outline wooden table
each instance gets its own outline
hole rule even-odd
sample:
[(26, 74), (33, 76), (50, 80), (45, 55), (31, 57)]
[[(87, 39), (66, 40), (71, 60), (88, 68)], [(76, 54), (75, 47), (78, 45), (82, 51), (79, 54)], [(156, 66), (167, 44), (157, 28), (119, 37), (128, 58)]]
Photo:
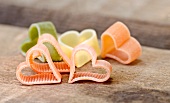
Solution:
[[(63, 74), (62, 80), (61, 84), (46, 85), (42, 85), (26, 86), (21, 84), (16, 78), (15, 73), (17, 65), (21, 62), (26, 61), (19, 51), (19, 46), (24, 39), (27, 35), (27, 28), (23, 28), (14, 26), (4, 25), (0, 25), (0, 85), (1, 83), (0, 90), (0, 102), (6, 102), (10, 103), (21, 102), (30, 102), (28, 103), (37, 102), (52, 102), (52, 103), (56, 102), (65, 103), (65, 102), (74, 103), (78, 102), (85, 103), (93, 102), (102, 103), (125, 103), (123, 102), (130, 103), (170, 103), (170, 50), (165, 50), (147, 47), (143, 46), (143, 55), (138, 59), (129, 65), (123, 65), (115, 61), (110, 59), (105, 59), (112, 64), (113, 68), (112, 74), (110, 79), (106, 82), (102, 83), (98, 83), (87, 81), (77, 82), (73, 84), (67, 84), (68, 78), (68, 74)], [(89, 69), (91, 65), (89, 63), (82, 68), (88, 68)], [(23, 72), (30, 73), (31, 70), (29, 68)]]

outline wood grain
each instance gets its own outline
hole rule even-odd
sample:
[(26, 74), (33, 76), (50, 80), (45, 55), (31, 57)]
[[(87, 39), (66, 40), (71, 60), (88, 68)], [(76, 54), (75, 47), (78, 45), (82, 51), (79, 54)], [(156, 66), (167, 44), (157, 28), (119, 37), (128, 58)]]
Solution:
[(132, 0), (127, 0), (123, 2), (119, 0), (89, 0), (84, 1), (74, 0), (65, 1), (57, 0), (47, 0), (49, 1), (41, 0), (31, 0), (27, 1), (19, 0), (12, 1), (0, 0), (0, 23), (6, 24), (10, 24), (20, 26), (29, 27), (31, 23), (35, 22), (44, 21), (52, 21), (56, 25), (58, 32), (62, 33), (74, 29), (80, 31), (86, 28), (91, 28), (95, 29), (98, 33), (98, 37), (100, 38), (100, 36), (104, 30), (117, 21), (121, 21), (128, 25), (133, 36), (139, 40), (142, 45), (160, 48), (166, 49), (170, 49), (170, 11), (169, 7), (170, 1), (168, 0), (144, 0), (140, 1)]
[[(0, 84), (1, 82), (0, 91), (0, 102), (7, 102), (11, 103), (20, 102), (30, 102), (28, 103), (37, 102), (53, 102), (51, 103), (57, 102), (68, 103), (66, 102), (73, 103), (78, 102), (85, 103), (89, 102), (106, 103), (120, 103), (125, 102), (129, 103), (133, 102), (138, 103), (169, 103), (170, 101), (170, 57), (170, 50), (165, 50), (146, 47), (143, 47), (143, 55), (138, 59), (129, 65), (123, 65), (115, 61), (110, 59), (105, 59), (112, 64), (113, 68), (112, 72), (111, 77), (107, 82), (101, 83), (97, 83), (89, 81), (85, 81), (77, 82), (73, 84), (67, 84), (69, 74), (62, 74), (62, 84), (44, 85), (24, 86), (17, 80), (15, 74), (16, 68), (19, 63), (24, 61), (25, 59), (21, 54), (18, 49), (20, 44), (24, 39), (27, 35), (26, 34), (28, 29), (5, 25), (0, 25), (0, 52), (1, 50), (0, 57)], [(84, 70), (91, 69), (91, 63), (88, 63), (83, 67), (79, 70)], [(33, 73), (29, 68), (23, 71), (25, 74)]]

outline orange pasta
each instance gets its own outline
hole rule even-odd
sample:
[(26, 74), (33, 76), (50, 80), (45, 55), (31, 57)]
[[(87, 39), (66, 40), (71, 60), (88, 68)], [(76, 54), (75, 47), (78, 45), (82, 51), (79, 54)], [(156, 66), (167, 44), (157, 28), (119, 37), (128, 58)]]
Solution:
[(123, 23), (119, 22), (117, 22), (110, 27), (102, 34), (101, 39), (101, 57), (103, 58), (107, 57), (112, 58), (124, 64), (128, 64), (132, 62), (140, 56), (142, 51), (141, 50), (141, 46), (138, 41), (134, 38), (130, 36), (130, 33), (128, 29)]
[[(23, 84), (29, 85), (38, 84), (45, 84), (56, 83), (60, 83), (61, 81), (61, 75), (52, 60), (48, 49), (43, 43), (44, 42), (50, 42), (55, 48), (60, 55), (63, 59), (65, 63), (69, 66), (70, 66), (71, 62), (69, 58), (63, 53), (56, 40), (52, 36), (48, 34), (44, 34), (44, 35), (40, 37), (38, 42), (37, 45), (36, 45), (30, 49), (29, 50), (26, 55), (26, 62), (23, 62), (17, 67), (16, 74), (17, 79)], [(27, 67), (31, 67), (31, 69), (33, 64), (34, 66), (34, 59), (43, 55), (44, 55), (46, 59), (50, 69), (52, 73), (45, 72), (34, 74), (36, 75), (26, 76), (21, 73), (22, 69), (26, 68)]]
[[(104, 60), (97, 60), (97, 55), (94, 49), (91, 47), (87, 45), (83, 44), (82, 44), (80, 45), (79, 45), (73, 49), (73, 52), (71, 58), (72, 63), (70, 67), (70, 74), (68, 83), (72, 83), (80, 80), (90, 80), (98, 82), (103, 82), (109, 79), (112, 69), (112, 67), (110, 63)], [(82, 51), (83, 50), (89, 53), (92, 58), (92, 66), (96, 68), (102, 68), (106, 70), (106, 74), (102, 74), (87, 72), (76, 72), (75, 63), (75, 56), (78, 51)]]

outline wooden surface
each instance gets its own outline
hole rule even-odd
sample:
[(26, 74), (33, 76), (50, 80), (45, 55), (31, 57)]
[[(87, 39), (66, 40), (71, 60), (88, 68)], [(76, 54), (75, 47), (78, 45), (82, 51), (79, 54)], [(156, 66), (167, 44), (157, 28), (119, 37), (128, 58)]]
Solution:
[(0, 0), (0, 23), (29, 27), (31, 23), (41, 21), (51, 20), (56, 26), (59, 32), (63, 32), (67, 31), (71, 29), (75, 29), (80, 31), (86, 28), (94, 28), (98, 33), (98, 37), (100, 37), (101, 33), (112, 24), (119, 20), (127, 24), (131, 31), (133, 36), (138, 39), (141, 43), (143, 45), (161, 48), (170, 49), (170, 0), (130, 0), (123, 1), (117, 0), (47, 0), (49, 1), (43, 0), (31, 0), (27, 1), (23, 0)]
[[(28, 103), (37, 102), (53, 102), (51, 103), (58, 102), (63, 103), (67, 102), (72, 103), (89, 103), (89, 102), (93, 103), (97, 102), (98, 103), (132, 103), (170, 103), (170, 51), (168, 50), (157, 49), (148, 47), (143, 47), (143, 55), (138, 59), (129, 65), (123, 65), (115, 61), (110, 59), (106, 59), (112, 64), (113, 68), (112, 72), (111, 77), (107, 82), (103, 83), (97, 83), (89, 81), (79, 82), (72, 84), (67, 84), (68, 78), (68, 74), (62, 74), (62, 84), (45, 85), (23, 86), (16, 78), (15, 73), (17, 65), (21, 62), (25, 61), (25, 58), (21, 54), (18, 49), (20, 44), (24, 39), (27, 35), (27, 28), (21, 28), (12, 26), (4, 25), (0, 25), (0, 85), (1, 83), (0, 90), (0, 102), (14, 103), (25, 102), (30, 102)], [(90, 62), (81, 69), (91, 69)], [(26, 73), (32, 73), (29, 68), (23, 72)]]

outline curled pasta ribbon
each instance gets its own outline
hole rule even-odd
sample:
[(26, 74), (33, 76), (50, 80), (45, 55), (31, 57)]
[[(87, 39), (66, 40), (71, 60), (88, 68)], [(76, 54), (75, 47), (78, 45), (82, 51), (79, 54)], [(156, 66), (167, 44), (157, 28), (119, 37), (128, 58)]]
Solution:
[[(91, 47), (85, 44), (82, 44), (78, 45), (78, 46), (74, 48), (71, 58), (72, 63), (70, 67), (70, 74), (68, 83), (72, 83), (80, 80), (90, 80), (98, 82), (103, 82), (109, 79), (111, 71), (112, 71), (112, 67), (110, 63), (104, 60), (97, 60), (97, 55), (94, 49)], [(105, 69), (106, 73), (105, 74), (101, 74), (88, 72), (76, 72), (75, 63), (75, 56), (78, 51), (86, 51), (91, 57), (92, 63), (92, 67), (97, 68), (101, 68)]]
[[(49, 34), (45, 34), (39, 38), (37, 45), (36, 45), (30, 49), (28, 51), (26, 55), (26, 62), (23, 62), (18, 65), (16, 72), (16, 76), (19, 81), (23, 84), (29, 85), (38, 84), (43, 84), (60, 83), (61, 81), (61, 73), (60, 75), (59, 70), (55, 65), (52, 60), (48, 49), (43, 43), (44, 42), (49, 42), (50, 39), (52, 45), (55, 45), (55, 48), (59, 54), (63, 59), (66, 64), (70, 67), (71, 62), (69, 58), (63, 53), (54, 37), (53, 37)], [(28, 76), (26, 76), (22, 74), (22, 70), (27, 67), (33, 68), (36, 69), (32, 66), (34, 66), (34, 59), (38, 57), (38, 56), (42, 56), (43, 54), (46, 59), (48, 64), (48, 70), (49, 68), (51, 73), (47, 72), (38, 73), (34, 75)], [(46, 63), (45, 65), (47, 65)]]
[(103, 58), (107, 57), (112, 58), (118, 61), (123, 64), (128, 64), (132, 62), (140, 56), (142, 51), (141, 50), (141, 46), (138, 41), (134, 38), (130, 36), (130, 33), (128, 29), (124, 24), (120, 22), (117, 22), (110, 27), (102, 34), (101, 39), (101, 57)]
[[(86, 29), (81, 32), (80, 33), (76, 31), (70, 31), (66, 32), (59, 37), (58, 41), (61, 47), (61, 48), (66, 55), (70, 58), (71, 58), (72, 52), (75, 47), (80, 44), (85, 44), (90, 46), (93, 47), (98, 56), (100, 55), (100, 49), (97, 37), (95, 30), (91, 29)], [(88, 53), (83, 51), (80, 51), (76, 54), (75, 59), (76, 67), (80, 67), (83, 66), (83, 65), (91, 60), (91, 58)]]

